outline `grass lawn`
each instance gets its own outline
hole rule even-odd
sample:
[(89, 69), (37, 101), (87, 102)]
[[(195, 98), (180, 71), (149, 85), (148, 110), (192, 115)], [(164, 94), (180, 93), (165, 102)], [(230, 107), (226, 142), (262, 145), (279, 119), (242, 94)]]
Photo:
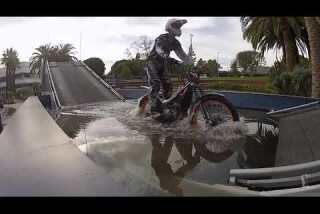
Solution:
[(253, 77), (248, 76), (238, 77), (234, 76), (235, 77), (214, 77), (202, 78), (205, 80), (223, 80), (221, 81), (226, 80), (260, 80), (269, 81), (270, 79), (270, 77), (268, 76), (251, 76)]
[(211, 81), (206, 87), (210, 89), (225, 90), (243, 91), (248, 92), (272, 93), (278, 93), (276, 89), (272, 86), (270, 77), (268, 76), (251, 76), (253, 77), (247, 76), (239, 77), (233, 76), (235, 77), (222, 77), (216, 78), (218, 77), (203, 78), (203, 80), (207, 80)]
[[(236, 77), (238, 76), (234, 76), (230, 77), (209, 77), (205, 78), (201, 77), (201, 80), (214, 80), (218, 81), (216, 80), (222, 81), (235, 80), (239, 80), (237, 81), (242, 80), (246, 81), (250, 80), (253, 81), (257, 80), (260, 81), (264, 81), (268, 82), (270, 81), (270, 77), (268, 76), (251, 76), (253, 77), (248, 76)], [(174, 77), (175, 78), (171, 78), (172, 81), (176, 81), (178, 79)]]

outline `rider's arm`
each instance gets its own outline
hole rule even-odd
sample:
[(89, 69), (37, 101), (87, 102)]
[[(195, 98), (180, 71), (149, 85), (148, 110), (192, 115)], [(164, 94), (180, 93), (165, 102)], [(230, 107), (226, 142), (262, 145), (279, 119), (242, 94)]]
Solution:
[(190, 57), (185, 53), (180, 44), (176, 46), (178, 47), (174, 50), (176, 54), (184, 63), (184, 64), (191, 65), (192, 63), (192, 61)]
[(192, 60), (190, 60), (188, 55), (185, 53), (181, 47), (180, 45), (180, 47), (174, 50), (175, 54), (186, 64), (190, 64), (190, 61)]

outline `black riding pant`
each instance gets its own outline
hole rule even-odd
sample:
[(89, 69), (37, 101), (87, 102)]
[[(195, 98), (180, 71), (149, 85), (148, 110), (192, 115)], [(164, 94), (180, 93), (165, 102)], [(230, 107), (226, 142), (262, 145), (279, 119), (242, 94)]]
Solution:
[(147, 76), (149, 85), (152, 89), (150, 94), (151, 102), (151, 109), (158, 109), (160, 108), (160, 104), (159, 97), (158, 97), (160, 89), (162, 88), (163, 95), (165, 99), (168, 99), (172, 94), (172, 86), (169, 74), (165, 67), (159, 63), (158, 63), (150, 61), (147, 64)]
[(1, 115), (1, 111), (0, 114), (0, 135), (3, 129), (2, 120)]

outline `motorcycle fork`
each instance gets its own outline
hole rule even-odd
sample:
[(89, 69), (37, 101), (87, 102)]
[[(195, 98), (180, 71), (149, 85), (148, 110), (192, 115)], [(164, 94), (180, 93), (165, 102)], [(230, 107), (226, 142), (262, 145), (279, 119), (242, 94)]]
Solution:
[[(194, 95), (193, 97), (195, 98), (193, 102), (194, 102), (203, 96), (203, 92), (200, 88), (196, 87), (193, 87), (193, 95)], [(204, 117), (207, 121), (210, 119), (210, 116), (209, 116), (207, 111), (205, 107), (200, 103), (201, 112), (203, 113)]]

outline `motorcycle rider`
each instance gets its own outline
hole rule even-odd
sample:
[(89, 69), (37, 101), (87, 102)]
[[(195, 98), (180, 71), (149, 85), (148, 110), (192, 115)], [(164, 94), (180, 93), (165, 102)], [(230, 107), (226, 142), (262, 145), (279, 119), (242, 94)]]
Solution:
[(1, 116), (2, 112), (2, 110), (4, 107), (3, 102), (1, 96), (0, 94), (0, 135), (3, 129), (2, 120)]
[[(165, 190), (169, 191), (169, 192), (179, 196), (183, 196), (183, 191), (180, 185), (183, 179), (189, 171), (193, 170), (200, 162), (200, 155), (197, 150), (193, 155), (193, 143), (185, 143), (185, 139), (182, 141), (175, 139), (171, 136), (166, 136), (163, 144), (160, 142), (161, 136), (160, 134), (150, 134), (150, 138), (152, 145), (151, 165), (155, 172), (155, 173), (159, 180), (160, 187)], [(169, 162), (169, 157), (173, 148), (174, 144), (183, 160), (187, 162), (178, 169), (174, 172)]]
[(170, 19), (166, 24), (165, 29), (167, 33), (159, 35), (156, 39), (147, 61), (146, 71), (149, 85), (150, 85), (152, 89), (150, 94), (151, 104), (151, 114), (155, 116), (161, 114), (163, 109), (162, 110), (161, 102), (158, 97), (161, 86), (162, 87), (164, 99), (168, 99), (172, 93), (172, 84), (167, 69), (167, 64), (178, 63), (178, 61), (174, 59), (169, 57), (171, 51), (174, 51), (179, 58), (187, 65), (193, 64), (191, 58), (186, 54), (182, 48), (180, 43), (175, 37), (181, 37), (181, 27), (188, 21), (184, 19)]

